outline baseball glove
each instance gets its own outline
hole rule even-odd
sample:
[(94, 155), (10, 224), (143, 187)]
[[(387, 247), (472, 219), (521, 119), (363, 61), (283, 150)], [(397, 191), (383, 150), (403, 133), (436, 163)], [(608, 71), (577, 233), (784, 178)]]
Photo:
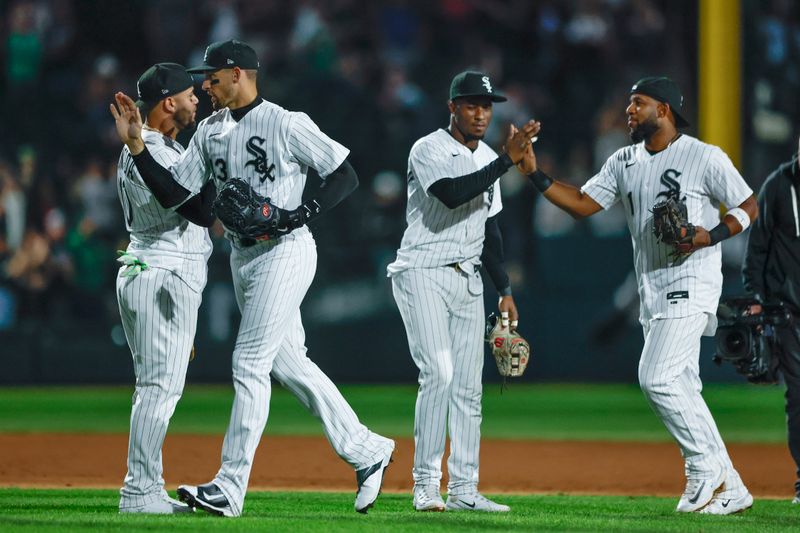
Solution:
[(654, 233), (657, 239), (661, 242), (675, 247), (678, 254), (690, 251), (692, 241), (695, 235), (695, 227), (688, 222), (688, 214), (686, 205), (684, 200), (678, 199), (674, 194), (666, 199), (655, 204), (652, 209), (654, 224)]
[(282, 209), (274, 205), (269, 198), (265, 198), (253, 189), (246, 181), (236, 178), (228, 180), (218, 194), (212, 207), (214, 213), (227, 229), (237, 234), (240, 238), (258, 240), (269, 240), (288, 233), (297, 227), (290, 211)]
[(518, 377), (523, 375), (528, 364), (530, 355), (530, 344), (515, 331), (511, 331), (508, 325), (503, 326), (503, 322), (493, 313), (487, 319), (485, 340), (489, 343), (498, 368), (499, 374), (504, 377)]

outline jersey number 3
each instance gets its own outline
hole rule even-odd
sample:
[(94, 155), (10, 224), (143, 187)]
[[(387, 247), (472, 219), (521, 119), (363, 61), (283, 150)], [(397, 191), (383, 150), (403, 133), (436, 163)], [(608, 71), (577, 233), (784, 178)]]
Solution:
[(225, 159), (219, 158), (214, 161), (214, 165), (215, 175), (218, 180), (223, 181), (227, 181), (228, 177), (227, 169)]

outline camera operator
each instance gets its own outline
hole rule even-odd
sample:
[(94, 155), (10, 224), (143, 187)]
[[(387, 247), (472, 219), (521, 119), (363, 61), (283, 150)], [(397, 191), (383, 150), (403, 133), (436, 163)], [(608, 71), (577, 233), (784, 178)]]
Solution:
[(751, 227), (743, 270), (744, 288), (761, 301), (779, 300), (790, 310), (794, 318), (789, 326), (774, 328), (780, 348), (777, 352), (779, 367), (787, 386), (785, 407), (787, 416), (789, 449), (797, 468), (798, 479), (795, 484), (795, 496), (792, 503), (800, 505), (800, 175), (798, 165), (799, 150), (793, 159), (782, 164), (767, 178), (758, 195), (758, 207), (761, 214)]

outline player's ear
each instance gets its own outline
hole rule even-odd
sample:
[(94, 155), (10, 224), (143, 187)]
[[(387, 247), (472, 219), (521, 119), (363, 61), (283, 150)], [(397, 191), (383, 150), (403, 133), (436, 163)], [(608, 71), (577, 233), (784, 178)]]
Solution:
[(171, 114), (176, 110), (176, 106), (174, 98), (170, 96), (162, 100), (162, 108), (166, 113)]
[(456, 106), (456, 105), (452, 100), (448, 100), (448, 108), (451, 115), (455, 114)]

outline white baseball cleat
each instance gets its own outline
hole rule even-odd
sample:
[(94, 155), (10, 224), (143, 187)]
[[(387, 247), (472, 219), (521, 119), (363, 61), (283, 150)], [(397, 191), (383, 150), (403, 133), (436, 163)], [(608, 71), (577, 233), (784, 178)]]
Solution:
[(510, 507), (506, 505), (496, 503), (477, 492), (464, 495), (449, 495), (445, 507), (447, 511), (468, 511), (491, 512), (510, 512)]
[(706, 514), (723, 515), (733, 514), (747, 510), (753, 505), (753, 500), (752, 496), (747, 489), (738, 474), (735, 470), (729, 470), (725, 481), (721, 488), (706, 506), (699, 510), (698, 513)]
[(678, 512), (694, 512), (706, 506), (711, 500), (726, 480), (727, 473), (724, 469), (712, 477), (699, 478), (693, 477), (689, 478), (684, 492), (679, 501), (676, 510)]
[(797, 494), (793, 499), (791, 503), (794, 504), (800, 504), (800, 494)]
[(413, 503), (415, 511), (428, 512), (441, 512), (445, 511), (445, 503), (440, 494), (438, 485), (415, 485)]
[(196, 486), (186, 485), (180, 485), (177, 491), (179, 498), (193, 508), (199, 508), (211, 514), (219, 516), (230, 517), (237, 516), (231, 507), (227, 498), (216, 484), (210, 482), (203, 485)]
[(359, 470), (356, 473), (357, 483), (358, 487), (354, 507), (357, 512), (366, 514), (374, 504), (377, 498), (380, 493), (385, 471), (391, 461), (395, 445), (394, 441), (391, 441), (391, 447), (388, 449), (384, 458), (370, 467)]
[(118, 512), (123, 513), (159, 514), (169, 514), (190, 513), (195, 512), (193, 508), (181, 502), (167, 496), (143, 506), (133, 507), (120, 507)]

